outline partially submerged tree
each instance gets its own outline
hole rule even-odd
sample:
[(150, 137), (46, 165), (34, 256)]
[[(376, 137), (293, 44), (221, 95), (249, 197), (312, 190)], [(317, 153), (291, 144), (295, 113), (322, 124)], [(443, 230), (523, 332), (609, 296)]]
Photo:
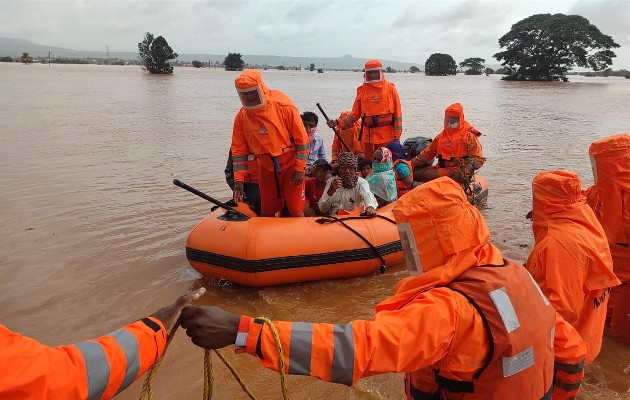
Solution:
[(315, 63), (311, 63), (309, 66), (309, 71), (314, 71), (315, 69)]
[(420, 72), (420, 69), (416, 66), (411, 66), (409, 69), (409, 70), (411, 73), (415, 73)]
[(202, 62), (194, 60), (193, 62), (192, 60), (192, 66), (196, 68), (201, 68), (203, 64), (202, 63)]
[(244, 66), (244, 62), (240, 53), (228, 53), (224, 60), (224, 64), (225, 70), (230, 71), (237, 71), (243, 70)]
[(485, 59), (479, 58), (468, 58), (463, 61), (459, 63), (459, 66), (463, 68), (469, 68), (465, 72), (466, 75), (481, 75), (484, 68)]
[(426, 60), (425, 65), (425, 74), (431, 76), (439, 76), (456, 75), (456, 70), (457, 66), (455, 61), (450, 55), (446, 54), (438, 53), (434, 53)]
[(167, 62), (178, 57), (178, 56), (168, 44), (166, 40), (161, 36), (154, 38), (153, 34), (146, 32), (144, 40), (138, 44), (139, 57), (143, 62), (145, 69), (152, 74), (168, 74), (173, 72), (173, 67)]
[(589, 68), (597, 71), (606, 69), (616, 55), (611, 49), (620, 47), (611, 37), (602, 33), (585, 18), (577, 15), (551, 14), (537, 14), (524, 19), (513, 25), (510, 31), (499, 39), (499, 46), (507, 49), (494, 55), (497, 60), (502, 61), (502, 65), (510, 67), (513, 71), (507, 76), (502, 79), (539, 81), (558, 80), (564, 78), (567, 72), (574, 66)]
[(33, 62), (33, 58), (30, 56), (28, 52), (24, 52), (21, 57), (20, 60), (22, 63), (27, 64), (27, 65), (32, 63)]

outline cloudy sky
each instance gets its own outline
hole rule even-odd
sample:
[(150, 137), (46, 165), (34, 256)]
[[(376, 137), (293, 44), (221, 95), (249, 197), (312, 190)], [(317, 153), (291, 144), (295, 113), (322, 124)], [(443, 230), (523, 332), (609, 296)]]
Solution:
[(39, 44), (82, 50), (105, 50), (107, 45), (111, 51), (137, 51), (137, 45), (147, 31), (164, 36), (175, 51), (181, 54), (192, 53), (221, 54), (236, 52), (244, 54), (321, 57), (336, 57), (348, 54), (361, 58), (375, 58), (423, 64), (430, 54), (437, 52), (451, 54), (456, 61), (471, 57), (485, 58), (488, 65), (496, 61), (491, 56), (499, 51), (498, 38), (509, 31), (511, 25), (533, 14), (546, 13), (578, 14), (585, 17), (620, 45), (613, 67), (630, 69), (630, 0), (440, 0), (436, 1), (414, 0), (189, 0), (169, 1), (147, 0), (0, 0), (0, 36), (26, 39)]

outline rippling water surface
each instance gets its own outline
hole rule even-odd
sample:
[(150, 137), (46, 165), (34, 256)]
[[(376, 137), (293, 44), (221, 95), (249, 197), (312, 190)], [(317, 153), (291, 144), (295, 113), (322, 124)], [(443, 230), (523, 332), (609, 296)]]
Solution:
[[(223, 174), (233, 119), (240, 104), (232, 86), (236, 73), (219, 70), (176, 68), (174, 76), (148, 76), (136, 67), (0, 64), (0, 323), (52, 346), (101, 335), (159, 308), (190, 288), (204, 285), (210, 290), (200, 303), (223, 306), (234, 312), (296, 320), (338, 322), (371, 317), (373, 305), (391, 294), (394, 284), (406, 275), (404, 264), (389, 269), (386, 274), (352, 279), (254, 289), (234, 286), (222, 287), (200, 276), (187, 264), (184, 248), (188, 230), (210, 210), (210, 204), (170, 183), (176, 177), (216, 198), (230, 196)], [(572, 77), (570, 83), (520, 83), (500, 81), (496, 76), (429, 77), (409, 74), (391, 74), (387, 77), (397, 85), (403, 105), (405, 138), (416, 135), (435, 136), (441, 128), (444, 108), (455, 101), (463, 103), (467, 119), (485, 135), (480, 138), (488, 161), (482, 171), (491, 187), (488, 207), (484, 210), (494, 241), (508, 257), (523, 262), (532, 248), (531, 227), (524, 217), (531, 205), (531, 179), (540, 171), (559, 168), (572, 169), (580, 175), (585, 186), (593, 182), (587, 152), (590, 142), (615, 133), (630, 131), (630, 79)], [(351, 106), (362, 74), (345, 72), (316, 72), (262, 71), (268, 86), (287, 92), (302, 111), (315, 110), (318, 101), (331, 118)], [(203, 353), (178, 333), (156, 380), (156, 398), (192, 399), (201, 397)], [(581, 399), (627, 399), (630, 385), (630, 348), (606, 336), (600, 357), (589, 368)], [(361, 380), (354, 388), (324, 383), (308, 377), (288, 377), (289, 394), (294, 398), (401, 399), (403, 377), (393, 373)], [(230, 349), (222, 350), (260, 399), (280, 398), (278, 375), (259, 366), (251, 356), (237, 356)], [(246, 398), (224, 367), (215, 362), (216, 399)], [(137, 398), (140, 387), (137, 383), (119, 397), (125, 399)], [(320, 132), (329, 150), (332, 140), (331, 132), (320, 122)]]

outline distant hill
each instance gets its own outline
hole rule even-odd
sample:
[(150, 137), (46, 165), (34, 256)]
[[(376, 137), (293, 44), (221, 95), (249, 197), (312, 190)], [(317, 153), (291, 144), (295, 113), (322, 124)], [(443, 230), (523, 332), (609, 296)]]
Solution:
[[(367, 59), (357, 58), (347, 55), (335, 58), (303, 57), (298, 57), (267, 55), (242, 55), (243, 59), (246, 63), (254, 65), (267, 65), (272, 68), (283, 65), (287, 67), (296, 66), (308, 67), (311, 63), (315, 64), (316, 68), (358, 70), (362, 69)], [(49, 53), (55, 57), (80, 58), (107, 58), (107, 51), (86, 51), (69, 49), (38, 44), (24, 39), (0, 37), (0, 56), (20, 57), (24, 51), (35, 57), (47, 57)], [(217, 61), (223, 62), (227, 54), (179, 54), (178, 60), (188, 62), (195, 60), (213, 63)], [(397, 70), (405, 70), (414, 65), (423, 70), (425, 65), (418, 63), (410, 63), (386, 60), (381, 60), (385, 68), (390, 67)], [(137, 60), (137, 52), (117, 52), (109, 51), (109, 57), (127, 60)]]

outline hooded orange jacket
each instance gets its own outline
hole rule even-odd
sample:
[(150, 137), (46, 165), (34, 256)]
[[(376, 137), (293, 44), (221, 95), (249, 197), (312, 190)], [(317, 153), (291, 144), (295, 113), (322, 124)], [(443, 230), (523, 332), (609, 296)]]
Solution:
[(81, 399), (111, 399), (123, 390), (148, 370), (164, 352), (167, 334), (162, 322), (156, 318), (148, 317), (124, 327), (100, 338), (66, 346), (48, 347), (32, 339), (13, 332), (0, 324), (0, 399), (7, 400), (40, 399), (52, 400)]
[[(442, 394), (446, 399), (463, 398), (458, 389), (464, 389), (466, 399), (509, 398), (550, 399), (554, 367), (552, 341), (556, 348), (556, 367), (573, 371), (567, 377), (565, 388), (576, 392), (583, 372), (580, 366), (586, 350), (577, 332), (557, 315), (522, 266), (503, 260), (499, 250), (488, 243), (489, 232), (478, 210), (470, 206), (460, 186), (449, 178), (441, 178), (416, 188), (395, 203), (394, 214), (401, 230), (401, 237), (410, 269), (424, 272), (401, 281), (397, 286), (395, 295), (378, 305), (373, 320), (334, 325), (320, 323), (274, 322), (283, 348), (286, 373), (313, 376), (323, 380), (351, 385), (362, 377), (389, 372), (407, 372), (406, 389), (409, 399)], [(257, 357), (266, 368), (278, 369), (277, 349), (271, 331), (258, 320), (242, 316), (237, 339), (237, 352), (245, 351)], [(487, 292), (490, 288), (497, 299), (493, 305)], [(488, 277), (502, 277), (500, 281)]]
[(620, 284), (612, 270), (612, 260), (604, 231), (582, 194), (580, 181), (575, 173), (568, 171), (551, 171), (538, 174), (532, 182), (533, 200), (533, 226), (535, 245), (526, 263), (527, 268), (560, 315), (577, 329), (587, 345), (586, 365), (590, 364), (596, 357), (600, 351), (607, 308), (608, 295), (611, 287)]
[[(382, 69), (382, 64), (377, 60), (369, 60), (365, 65), (365, 69), (370, 69), (381, 68), (380, 72), (382, 79), (378, 82), (367, 82), (358, 87), (356, 97), (351, 111), (349, 115), (343, 117), (338, 120), (338, 128), (343, 129), (347, 129), (353, 126), (355, 122), (364, 117), (364, 129), (362, 138), (362, 142), (376, 144), (385, 144), (390, 142), (399, 140), (402, 134), (402, 108), (397, 90), (393, 84), (385, 79)], [(381, 126), (372, 124), (374, 117), (383, 121), (387, 121), (387, 125)]]
[[(345, 143), (350, 147), (349, 151), (356, 155), (363, 153), (363, 144), (358, 139), (360, 128), (360, 124), (356, 122), (349, 128), (340, 130), (339, 133)], [(331, 163), (336, 163), (338, 158), (339, 153), (348, 151), (335, 134), (333, 137)], [(344, 118), (350, 114), (350, 112), (342, 112), (339, 118)]]
[[(285, 164), (290, 166), (294, 165), (295, 171), (304, 171), (308, 158), (310, 143), (298, 110), (289, 97), (280, 91), (268, 89), (264, 83), (261, 74), (255, 70), (247, 69), (235, 79), (235, 85), (237, 89), (244, 89), (258, 87), (263, 97), (263, 104), (261, 108), (248, 110), (241, 108), (235, 117), (233, 129), (231, 147), (233, 159), (235, 181), (242, 182), (246, 180), (248, 168), (247, 160), (251, 152), (257, 157), (260, 166), (270, 171), (274, 170), (274, 157), (283, 156), (278, 158), (283, 160)], [(296, 154), (289, 159), (295, 159), (295, 163), (287, 161), (287, 155)], [(280, 164), (280, 171), (284, 170)]]
[(595, 183), (586, 192), (588, 202), (595, 212), (602, 225), (609, 243), (613, 261), (615, 274), (623, 283), (630, 283), (630, 135), (624, 133), (611, 136), (592, 143), (589, 149), (589, 153), (594, 173)]
[(464, 118), (463, 106), (459, 103), (452, 103), (445, 111), (445, 117), (451, 116), (456, 116), (459, 120), (459, 128), (451, 128), (447, 126), (445, 118), (444, 128), (426, 148), (416, 157), (421, 164), (425, 164), (430, 162), (437, 157), (439, 167), (448, 167), (459, 166), (458, 163), (460, 159), (471, 157), (474, 170), (481, 168), (485, 162), (482, 151), (482, 147), (477, 138), (482, 134), (473, 127)]

